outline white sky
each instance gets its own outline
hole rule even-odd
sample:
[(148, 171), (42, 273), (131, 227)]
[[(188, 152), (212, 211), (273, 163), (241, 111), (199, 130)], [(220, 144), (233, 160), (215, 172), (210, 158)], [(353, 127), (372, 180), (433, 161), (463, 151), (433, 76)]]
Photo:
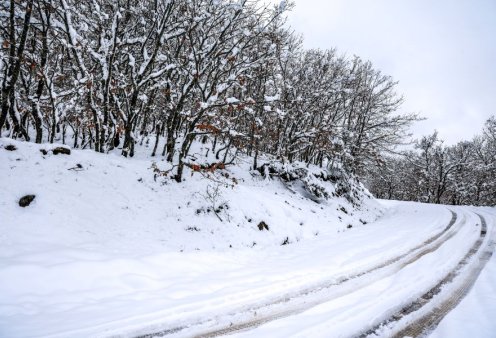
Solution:
[(350, 56), (354, 54), (371, 61), (381, 71), (399, 81), (398, 92), (405, 96), (404, 111), (418, 112), (429, 120), (416, 124), (412, 131), (416, 137), (430, 133), (437, 129), (448, 145), (463, 139), (470, 139), (481, 130), (483, 124), (489, 116), (496, 114), (496, 0), (490, 0), (336, 0), (295, 0), (296, 7), (289, 15), (289, 22), (296, 32), (303, 34), (305, 47), (326, 49), (334, 47)]

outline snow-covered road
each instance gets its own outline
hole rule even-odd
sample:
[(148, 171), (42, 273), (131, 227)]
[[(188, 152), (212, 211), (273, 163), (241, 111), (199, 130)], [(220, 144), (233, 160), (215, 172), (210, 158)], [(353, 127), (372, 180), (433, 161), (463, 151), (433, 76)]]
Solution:
[[(465, 295), (492, 252), (496, 211), (490, 208), (449, 207), (411, 203), (388, 202), (387, 213), (376, 222), (338, 234), (323, 234), (314, 239), (274, 248), (248, 249), (155, 254), (137, 258), (105, 259), (74, 253), (75, 262), (44, 265), (29, 263), (33, 258), (20, 257), (0, 267), (0, 332), (2, 337), (48, 337), (168, 336), (172, 337), (215, 336), (225, 334), (255, 337), (344, 337), (365, 335), (372, 332), (389, 337), (431, 315), (437, 306), (450, 310), (459, 300), (443, 306), (455, 295)], [(430, 329), (444, 314), (419, 331)], [(494, 256), (486, 269), (494, 269)], [(473, 292), (480, 292), (476, 282)], [(456, 311), (464, 306), (463, 300)], [(485, 297), (495, 297), (494, 293)]]
[[(262, 306), (257, 306), (244, 313), (233, 314), (226, 323), (226, 318), (220, 318), (198, 326), (221, 326), (225, 327), (212, 330), (189, 327), (183, 330), (184, 335), (176, 330), (160, 332), (161, 335), (190, 336), (212, 337), (221, 335), (232, 334), (243, 337), (316, 337), (366, 337), (370, 335), (390, 337), (421, 336), (431, 333), (447, 313), (457, 305), (468, 292), (492, 254), (493, 246), (492, 240), (487, 236), (489, 230), (484, 216), (479, 216), (479, 222), (472, 212), (458, 207), (451, 220), (445, 228), (417, 246), (379, 265), (365, 270), (356, 274), (346, 275), (336, 281), (315, 287)], [(462, 215), (463, 219), (459, 220), (457, 214)]]

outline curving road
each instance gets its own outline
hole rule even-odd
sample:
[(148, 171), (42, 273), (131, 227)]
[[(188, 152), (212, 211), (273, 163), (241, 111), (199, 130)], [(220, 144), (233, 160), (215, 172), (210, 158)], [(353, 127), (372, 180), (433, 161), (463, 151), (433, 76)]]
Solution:
[[(492, 254), (494, 246), (494, 215), (476, 214), (465, 207), (451, 210), (451, 218), (440, 231), (435, 232), (413, 247), (405, 247), (390, 258), (349, 274), (345, 274), (298, 290), (273, 297), (269, 302), (244, 305), (235, 311), (215, 315), (148, 333), (137, 337), (214, 337), (235, 334), (239, 336), (285, 336), (334, 336), (333, 329), (337, 336), (354, 337), (382, 336), (387, 337), (419, 337), (428, 335), (448, 312), (454, 308), (469, 291)], [(411, 276), (423, 271), (429, 271), (415, 281)], [(374, 315), (370, 315), (371, 308), (377, 310)], [(309, 318), (317, 318), (313, 324)], [(438, 264), (440, 271), (435, 271)]]

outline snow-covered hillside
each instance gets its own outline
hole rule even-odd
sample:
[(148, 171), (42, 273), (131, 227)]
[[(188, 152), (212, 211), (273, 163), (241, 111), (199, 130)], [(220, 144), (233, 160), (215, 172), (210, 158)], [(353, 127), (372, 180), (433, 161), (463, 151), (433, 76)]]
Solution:
[[(168, 290), (167, 294), (175, 294), (167, 278), (175, 268), (177, 273), (194, 275), (209, 265), (210, 257), (243, 259), (233, 253), (245, 249), (243, 255), (260, 255), (261, 259), (269, 259), (263, 254), (248, 253), (284, 245), (287, 252), (299, 242), (313, 243), (320, 237), (338, 236), (340, 232), (352, 232), (376, 219), (383, 209), (364, 191), (359, 208), (352, 205), (342, 196), (316, 202), (277, 179), (267, 179), (249, 172), (249, 165), (241, 162), (207, 178), (196, 171), (180, 184), (161, 177), (152, 169), (166, 167), (160, 160), (154, 165), (153, 159), (139, 154), (132, 160), (120, 156), (99, 154), (89, 150), (72, 150), (70, 155), (52, 153), (59, 145), (39, 145), (0, 139), (0, 155), (1, 190), (0, 197), (0, 250), (2, 307), (0, 328), (15, 336), (25, 336), (31, 325), (21, 325), (23, 330), (15, 332), (12, 320), (21, 314), (36, 318), (39, 312), (68, 311), (72, 308), (90, 304), (101, 304), (102, 298), (116, 300), (124, 295), (149, 289)], [(33, 202), (24, 209), (17, 203), (24, 195), (35, 195)], [(331, 183), (323, 183), (332, 194), (334, 187)]]
[[(16, 142), (9, 139), (0, 139), (0, 171), (2, 175), (2, 192), (0, 196), (0, 206), (2, 210), (2, 240), (8, 245), (2, 249), (2, 255), (18, 254), (21, 246), (30, 252), (43, 251), (48, 247), (66, 248), (70, 251), (78, 249), (105, 254), (135, 256), (162, 251), (221, 250), (243, 247), (261, 247), (291, 243), (313, 238), (322, 233), (335, 233), (362, 226), (378, 217), (381, 207), (365, 191), (362, 196), (363, 203), (357, 210), (343, 197), (326, 200), (316, 203), (277, 180), (264, 179), (249, 173), (249, 165), (241, 162), (207, 178), (205, 174), (195, 173), (179, 184), (159, 176), (155, 178), (153, 159), (144, 155), (134, 159), (126, 159), (120, 156), (99, 154), (91, 150), (79, 151), (74, 149), (70, 155), (54, 155), (50, 150), (59, 146)], [(19, 208), (18, 200), (29, 193), (37, 196), (28, 208)], [(155, 166), (162, 169), (168, 166), (158, 158)], [(17, 150), (9, 151), (4, 148), (12, 144)], [(327, 182), (327, 189), (332, 193), (334, 186)], [(56, 261), (63, 261), (64, 256), (61, 251)], [(259, 230), (261, 221), (267, 226)]]
[[(249, 165), (242, 161), (211, 176), (188, 172), (186, 180), (181, 183), (155, 176), (166, 165), (140, 154), (133, 159), (72, 149), (70, 155), (53, 153), (59, 145), (39, 145), (0, 139), (0, 337), (132, 337), (146, 335), (188, 337), (231, 333), (256, 337), (351, 336), (372, 330), (385, 337), (398, 329), (387, 320), (426, 293), (434, 294), (425, 307), (400, 319), (400, 326), (421, 318), (434, 305), (442, 302), (471, 276), (472, 266), (488, 252), (494, 237), (494, 212), (492, 208), (475, 210), (488, 220), (481, 229), (481, 218), (468, 208), (401, 202), (378, 202), (363, 191), (359, 205), (337, 196), (316, 201), (301, 184), (288, 185), (277, 179), (267, 179), (248, 170)], [(491, 337), (491, 320), (478, 319), (481, 337)], [(484, 282), (475, 295), (492, 296), (489, 285), (491, 279), (483, 272)], [(18, 200), (29, 194), (36, 196), (29, 206), (21, 207)], [(466, 305), (451, 317), (465, 316), (474, 306)], [(448, 316), (438, 332), (452, 332)], [(331, 182), (320, 182), (332, 196), (335, 188)], [(490, 302), (484, 302), (478, 310), (487, 312)], [(459, 277), (449, 283), (444, 280), (451, 274)], [(448, 285), (438, 290), (432, 288), (439, 283)], [(495, 261), (493, 257), (488, 267), (493, 272)], [(255, 330), (239, 333), (244, 327)], [(475, 303), (472, 292), (467, 299)], [(214, 199), (211, 191), (218, 188)]]

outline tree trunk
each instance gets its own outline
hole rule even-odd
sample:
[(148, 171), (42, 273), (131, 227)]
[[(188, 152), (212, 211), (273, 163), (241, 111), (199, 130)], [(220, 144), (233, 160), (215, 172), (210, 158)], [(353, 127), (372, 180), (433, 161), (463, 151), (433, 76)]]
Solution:
[(24, 49), (29, 29), (32, 10), (33, 0), (28, 0), (26, 3), (26, 7), (23, 26), (23, 29), (17, 50), (16, 51), (15, 36), (15, 0), (10, 0), (10, 13), (9, 24), (10, 33), (9, 31), (10, 39), (10, 58), (8, 67), (7, 78), (10, 80), (4, 79), (2, 86), (1, 101), (2, 103), (0, 117), (0, 131), (1, 131), (9, 113), (13, 99), (13, 95), (16, 83), (19, 76), (21, 64), (23, 60)]
[(179, 154), (179, 158), (177, 172), (175, 176), (175, 180), (179, 183), (182, 182), (182, 177), (183, 173), (184, 165), (183, 159), (186, 157), (189, 152), (189, 150), (193, 141), (196, 135), (191, 133), (186, 136), (184, 141), (181, 147), (181, 150)]
[(123, 156), (128, 157), (126, 156), (133, 157), (134, 155), (134, 139), (132, 135), (132, 126), (133, 126), (132, 122), (128, 122), (125, 126), (125, 132), (122, 153)]
[(157, 123), (156, 126), (155, 131), (156, 129), (156, 137), (154, 147), (151, 155), (153, 158), (156, 154), (156, 152), (158, 145), (161, 132), (161, 127), (160, 123)]

